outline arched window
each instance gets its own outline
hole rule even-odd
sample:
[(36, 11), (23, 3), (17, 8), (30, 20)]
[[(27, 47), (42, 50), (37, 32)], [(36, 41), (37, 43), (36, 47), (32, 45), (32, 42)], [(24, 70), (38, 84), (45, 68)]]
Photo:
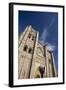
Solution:
[(32, 36), (32, 40), (36, 39), (34, 38), (36, 37)]
[(45, 71), (45, 67), (39, 66), (38, 69), (41, 75), (41, 78), (43, 78), (43, 75)]
[(28, 38), (31, 38), (31, 34), (29, 32)]
[(32, 48), (29, 48), (28, 53), (32, 53)]
[(27, 51), (27, 47), (28, 49), (27, 45), (25, 45), (23, 50), (26, 51)]

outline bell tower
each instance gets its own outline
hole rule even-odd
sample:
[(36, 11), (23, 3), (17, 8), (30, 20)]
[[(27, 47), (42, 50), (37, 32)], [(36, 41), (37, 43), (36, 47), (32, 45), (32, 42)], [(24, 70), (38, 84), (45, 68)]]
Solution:
[(32, 26), (27, 27), (29, 26), (27, 26), (24, 32), (21, 34), (19, 42), (18, 53), (18, 59), (19, 57), (18, 64), (19, 62), (18, 67), (18, 77), (19, 79), (24, 78), (29, 78), (30, 77), (30, 73), (31, 69), (32, 61), (34, 51), (36, 40), (36, 33), (37, 35), (36, 30), (35, 32), (33, 28), (32, 30)]

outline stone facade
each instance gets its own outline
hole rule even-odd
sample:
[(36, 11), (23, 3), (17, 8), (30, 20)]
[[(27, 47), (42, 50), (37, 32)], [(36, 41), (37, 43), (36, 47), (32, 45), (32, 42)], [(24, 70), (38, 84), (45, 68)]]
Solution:
[(57, 75), (54, 61), (53, 52), (49, 51), (48, 51), (46, 43), (44, 46), (40, 44), (38, 40), (39, 38), (39, 32), (33, 29), (32, 26), (27, 26), (24, 31), (25, 32), (22, 32), (19, 38), (18, 43), (18, 79), (34, 78), (38, 78), (51, 77), (56, 77)]

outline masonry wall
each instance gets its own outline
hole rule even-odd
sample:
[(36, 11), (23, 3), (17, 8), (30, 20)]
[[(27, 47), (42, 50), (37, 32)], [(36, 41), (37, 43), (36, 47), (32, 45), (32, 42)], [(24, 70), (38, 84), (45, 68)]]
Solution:
[(25, 33), (22, 34), (20, 40), (19, 41), (18, 54), (18, 78), (20, 79), (25, 78), (29, 78), (30, 76), (30, 72), (32, 60), (33, 57), (34, 47), (36, 35), (36, 32), (32, 32), (34, 31), (30, 29), (33, 29), (30, 27), (32, 26), (28, 27), (25, 29)]
[(43, 75), (44, 79), (46, 77), (52, 77), (56, 76), (56, 70), (54, 60), (53, 54), (52, 53), (48, 51), (47, 46), (48, 45), (44, 45), (44, 46), (40, 44), (38, 38), (39, 40), (39, 32), (35, 31), (30, 25), (29, 27), (27, 26), (23, 33), (20, 35), (18, 45), (18, 77), (19, 79), (30, 78), (41, 78), (41, 74), (39, 68), (40, 67), (41, 67), (43, 71)]

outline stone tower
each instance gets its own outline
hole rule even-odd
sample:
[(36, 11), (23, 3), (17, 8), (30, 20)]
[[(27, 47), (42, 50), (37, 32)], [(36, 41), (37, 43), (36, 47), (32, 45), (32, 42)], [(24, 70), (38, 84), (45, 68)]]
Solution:
[(29, 26), (27, 26), (24, 31), (25, 32), (22, 32), (19, 38), (18, 43), (18, 77), (19, 79), (30, 78), (34, 78), (49, 77), (53, 77), (57, 76), (55, 65), (54, 61), (53, 52), (49, 51), (48, 52), (47, 45), (42, 46), (39, 42), (38, 40), (39, 36), (39, 32), (33, 29), (31, 25)]

